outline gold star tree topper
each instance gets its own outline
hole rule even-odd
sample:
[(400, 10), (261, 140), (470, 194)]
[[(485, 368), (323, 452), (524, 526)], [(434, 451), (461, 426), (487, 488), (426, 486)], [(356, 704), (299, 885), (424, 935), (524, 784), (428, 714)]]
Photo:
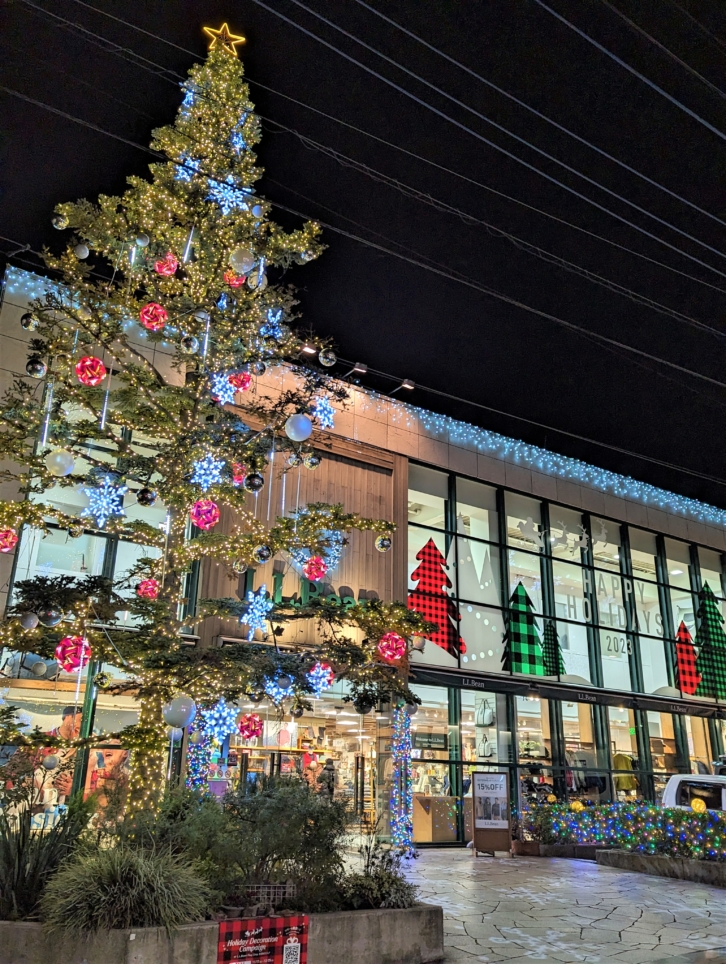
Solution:
[(237, 56), (237, 52), (236, 47), (240, 44), (244, 43), (246, 39), (243, 35), (234, 35), (229, 29), (226, 22), (219, 29), (215, 29), (206, 25), (203, 30), (211, 39), (208, 50), (214, 49), (218, 46)]

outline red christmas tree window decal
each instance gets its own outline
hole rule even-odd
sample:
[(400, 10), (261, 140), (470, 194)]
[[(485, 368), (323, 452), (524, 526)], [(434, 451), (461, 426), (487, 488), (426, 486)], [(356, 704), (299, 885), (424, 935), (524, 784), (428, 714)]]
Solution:
[(701, 674), (697, 672), (696, 653), (690, 633), (683, 620), (677, 630), (676, 639), (677, 674), (676, 682), (681, 691), (690, 695), (695, 694), (701, 680)]
[(457, 631), (457, 623), (460, 618), (455, 605), (447, 591), (453, 585), (445, 571), (446, 561), (431, 537), (417, 554), (415, 559), (420, 563), (410, 577), (417, 582), (417, 588), (408, 592), (408, 608), (419, 613), (426, 620), (436, 624), (438, 629), (426, 637), (432, 642), (454, 656), (467, 650)]

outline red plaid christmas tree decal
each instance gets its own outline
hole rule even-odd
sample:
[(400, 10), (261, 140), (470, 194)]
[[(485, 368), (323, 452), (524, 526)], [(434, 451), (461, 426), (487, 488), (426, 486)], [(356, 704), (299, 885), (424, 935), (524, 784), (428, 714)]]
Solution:
[(452, 587), (452, 583), (445, 571), (446, 561), (431, 537), (417, 554), (416, 558), (419, 564), (410, 577), (418, 583), (417, 588), (408, 592), (408, 608), (421, 614), (426, 620), (436, 624), (438, 629), (426, 637), (454, 656), (466, 650), (465, 644), (458, 634), (457, 625), (459, 618), (455, 604), (446, 591)]
[(691, 695), (695, 694), (701, 680), (701, 674), (697, 672), (696, 653), (690, 633), (683, 620), (677, 630), (676, 639), (677, 677), (676, 683), (683, 693)]

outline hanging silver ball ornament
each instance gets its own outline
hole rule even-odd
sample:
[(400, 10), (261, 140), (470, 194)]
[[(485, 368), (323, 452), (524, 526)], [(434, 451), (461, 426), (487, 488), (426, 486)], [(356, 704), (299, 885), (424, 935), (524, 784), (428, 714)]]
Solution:
[(287, 462), (288, 466), (292, 467), (296, 467), (302, 464), (303, 459), (298, 453), (294, 452), (288, 457)]
[(298, 413), (290, 416), (287, 420), (284, 427), (286, 435), (294, 442), (301, 442), (305, 441), (311, 436), (313, 429), (313, 424), (311, 419), (306, 415), (302, 413)]
[(49, 754), (42, 759), (42, 764), (43, 768), (50, 771), (56, 769), (59, 765), (59, 760), (58, 756), (53, 754)]
[(60, 624), (63, 618), (63, 611), (52, 607), (48, 607), (39, 611), (37, 614), (39, 623), (47, 628), (52, 628)]
[(412, 643), (412, 649), (421, 653), (423, 653), (425, 649), (426, 641), (423, 637), (415, 636)]
[(266, 545), (259, 545), (253, 551), (253, 557), (256, 562), (260, 564), (266, 563), (272, 557), (272, 551), (270, 547)]
[(267, 286), (267, 277), (264, 268), (259, 268), (250, 272), (247, 278), (247, 286), (252, 290), (264, 290)]
[(65, 215), (61, 214), (57, 214), (52, 217), (51, 222), (52, 226), (57, 230), (64, 230), (68, 227), (69, 221)]
[(322, 461), (321, 457), (313, 453), (303, 456), (303, 464), (306, 468), (310, 470), (314, 470), (318, 468)]
[(199, 348), (199, 340), (193, 336), (188, 335), (182, 337), (180, 340), (180, 350), (186, 354), (195, 354)]
[(141, 506), (150, 507), (154, 505), (158, 497), (158, 493), (154, 490), (148, 487), (144, 487), (137, 492), (137, 501)]
[(72, 473), (75, 465), (75, 459), (72, 453), (65, 450), (60, 449), (51, 452), (47, 454), (44, 460), (46, 467), (51, 474), (58, 477), (66, 477)]
[(243, 485), (246, 490), (252, 492), (259, 492), (263, 487), (265, 483), (264, 478), (261, 474), (255, 472), (246, 476)]
[(257, 690), (248, 694), (248, 699), (253, 703), (259, 703), (263, 701), (265, 697), (264, 691)]
[(21, 316), (20, 323), (22, 328), (27, 331), (35, 331), (39, 327), (40, 321), (37, 315), (31, 312), (26, 312)]
[(148, 246), (150, 242), (150, 238), (147, 234), (142, 232), (137, 235), (135, 239), (135, 244), (140, 247), (144, 248)]
[(45, 676), (48, 668), (47, 664), (41, 659), (39, 659), (32, 665), (31, 670), (33, 675), (39, 678)]
[(296, 259), (300, 264), (304, 264), (309, 262), (315, 258), (315, 254), (308, 250), (299, 253), (296, 257)]
[(285, 674), (281, 674), (275, 681), (277, 686), (281, 689), (285, 690), (291, 687), (293, 680), (289, 675)]
[(34, 355), (33, 357), (29, 358), (26, 367), (26, 373), (31, 377), (38, 379), (44, 378), (47, 372), (47, 366), (41, 359)]
[(414, 703), (406, 703), (404, 707), (405, 714), (410, 717), (415, 715), (418, 711), (418, 705)]
[(84, 533), (84, 529), (83, 525), (79, 524), (71, 524), (68, 528), (68, 533), (70, 537), (75, 539), (81, 537)]
[(243, 560), (235, 560), (231, 565), (232, 571), (237, 574), (244, 574), (248, 569), (248, 564)]
[(386, 535), (379, 535), (375, 540), (374, 544), (377, 551), (383, 553), (389, 551), (392, 546), (392, 540), (390, 536)]
[(111, 681), (111, 676), (107, 673), (102, 671), (96, 674), (93, 678), (93, 684), (97, 687), (101, 689), (105, 688), (109, 685)]
[(37, 614), (33, 612), (27, 612), (20, 614), (19, 621), (22, 628), (28, 630), (32, 630), (36, 628), (40, 622)]
[(264, 212), (263, 206), (260, 204), (256, 204), (252, 207), (251, 211), (254, 217), (260, 218), (263, 216)]
[(195, 311), (193, 317), (202, 323), (205, 323), (210, 320), (210, 315), (206, 310), (200, 309)]
[(164, 721), (168, 726), (175, 727), (185, 727), (189, 725), (195, 717), (197, 708), (194, 700), (188, 695), (183, 694), (174, 698), (170, 703), (163, 707), (162, 713)]
[(255, 254), (248, 246), (239, 246), (230, 253), (229, 260), (230, 264), (237, 274), (246, 275), (252, 270), (256, 262)]
[(337, 363), (337, 355), (331, 350), (321, 350), (318, 356), (319, 363), (326, 368), (332, 367)]
[(181, 740), (183, 736), (183, 729), (179, 727), (169, 727), (167, 732), (169, 737), (170, 741), (177, 742)]
[(265, 374), (267, 367), (264, 362), (260, 361), (256, 361), (250, 365), (250, 371), (257, 376), (261, 376)]
[(190, 735), (189, 742), (195, 745), (200, 744), (204, 738), (203, 734), (200, 730), (196, 730)]
[(87, 245), (83, 243), (80, 243), (73, 247), (73, 252), (75, 256), (78, 260), (83, 260), (87, 259), (90, 253), (89, 249)]
[(76, 313), (77, 317), (82, 321), (86, 322), (92, 319), (94, 313), (87, 306), (83, 305), (77, 308)]
[(300, 719), (304, 714), (304, 708), (301, 706), (295, 706), (291, 711), (291, 717), (294, 719)]

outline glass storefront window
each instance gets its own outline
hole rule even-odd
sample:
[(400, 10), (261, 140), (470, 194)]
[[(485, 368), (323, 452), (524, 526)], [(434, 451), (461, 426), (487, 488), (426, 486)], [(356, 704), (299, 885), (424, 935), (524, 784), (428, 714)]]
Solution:
[(663, 619), (660, 610), (660, 604), (657, 585), (640, 580), (634, 580), (632, 585), (635, 604), (637, 625), (639, 632), (649, 635), (662, 635), (664, 628)]
[(536, 552), (544, 550), (545, 540), (545, 535), (542, 530), (541, 519), (541, 504), (537, 501), (508, 491), (505, 495), (505, 501), (507, 513), (507, 541), (510, 546)]
[(724, 589), (721, 559), (720, 554), (715, 551), (699, 547), (698, 550), (701, 579), (701, 585), (708, 583), (714, 595), (720, 598), (724, 598)]
[(583, 578), (583, 571), (580, 566), (554, 559), (552, 563), (555, 600), (555, 609), (557, 617), (577, 622), (584, 622), (591, 621), (592, 616), (589, 600), (585, 596)]
[(444, 589), (447, 579), (452, 585), (452, 589), (446, 590), (452, 594), (456, 575), (453, 540), (442, 533), (429, 531), (413, 526), (408, 527), (408, 563), (409, 589), (418, 589), (418, 580), (411, 580), (411, 574), (418, 568), (422, 561), (416, 557), (425, 549), (429, 554), (426, 561), (430, 567), (438, 566), (434, 571), (437, 581), (440, 573), (441, 583), (436, 582), (437, 589)]
[(668, 580), (670, 586), (686, 590), (690, 590), (691, 583), (689, 573), (691, 567), (689, 545), (667, 538), (665, 540)]
[[(627, 618), (624, 604), (623, 581), (620, 575), (596, 570), (592, 575), (596, 597), (600, 625), (613, 629), (625, 631), (627, 627)], [(589, 589), (589, 581), (590, 573), (584, 572), (585, 584)]]
[(411, 722), (412, 746), (412, 759), (425, 761), (448, 760), (450, 755), (450, 742), (448, 704), (448, 697), (446, 688), (421, 685), (412, 685), (411, 690), (422, 699), (422, 703)]
[(457, 531), (473, 538), (488, 541), (498, 542), (499, 538), (496, 503), (496, 489), (478, 482), (458, 478), (456, 482), (457, 512)]
[(461, 621), (459, 625), (461, 636), (466, 644), (466, 654), (461, 656), (462, 666), (482, 672), (502, 672), (503, 640), (505, 633), (502, 611), (463, 602), (459, 606)]
[(599, 568), (620, 572), (620, 548), (621, 544), (620, 525), (612, 521), (593, 517), (591, 521), (592, 545), (592, 552), (594, 565)]
[(550, 762), (552, 758), (552, 749), (548, 701), (533, 696), (525, 697), (516, 696), (515, 700), (517, 727), (517, 741), (518, 755), (520, 762), (527, 761)]
[(682, 762), (678, 758), (673, 716), (671, 714), (648, 711), (647, 716), (649, 741), (653, 770), (668, 773), (678, 772)]
[(501, 593), (501, 577), (499, 547), (459, 537), (457, 541), (457, 585), (459, 598), (497, 607), (502, 606)]
[(693, 597), (692, 593), (687, 589), (678, 587), (669, 589), (670, 595), (674, 626), (677, 632), (681, 622), (685, 624), (692, 636), (695, 635), (695, 628), (696, 624)]
[(565, 679), (564, 682), (591, 682), (591, 674), (587, 629), (584, 625), (565, 622), (558, 619), (556, 624), (559, 644), (567, 677), (574, 677), (570, 679)]
[(521, 581), (532, 603), (535, 612), (542, 613), (542, 581), (539, 557), (532, 554), (510, 549), (508, 553), (509, 561), (509, 599)]
[(507, 723), (507, 699), (505, 695), (479, 691), (461, 690), (461, 737), (462, 759), (484, 765), (507, 764), (513, 762), (511, 733)]
[(580, 551), (587, 548), (588, 538), (582, 523), (582, 515), (570, 509), (551, 504), (549, 508), (550, 526), (547, 541), (547, 548), (553, 557), (574, 561), (580, 564), (582, 557)]
[(633, 643), (630, 637), (624, 632), (602, 628), (599, 632), (603, 686), (607, 689), (626, 691), (631, 691), (631, 680), (629, 658), (632, 652)]
[(657, 554), (656, 537), (651, 533), (636, 528), (630, 527), (629, 532), (631, 563), (634, 577), (652, 581), (657, 581), (656, 558)]
[(79, 578), (101, 574), (108, 538), (84, 533), (77, 538), (72, 538), (66, 530), (52, 529), (46, 534), (37, 529), (24, 529), (17, 560), (15, 582), (40, 576), (52, 577), (64, 575)]
[(670, 692), (671, 685), (669, 681), (666, 658), (666, 648), (672, 646), (671, 641), (640, 636), (639, 640), (640, 656), (643, 676), (644, 692), (656, 694), (661, 689), (667, 688)]
[(692, 773), (709, 774), (713, 772), (713, 758), (707, 718), (691, 716), (684, 716)]
[(610, 785), (607, 772), (608, 768), (607, 754), (604, 747), (599, 747), (595, 738), (594, 709), (590, 704), (575, 702), (561, 702), (561, 708), (566, 761), (565, 780), (568, 797), (573, 798), (589, 799), (596, 803), (610, 800)]
[(445, 529), (448, 499), (448, 476), (444, 473), (438, 472), (425, 467), (411, 464), (409, 468), (408, 521), (440, 529)]
[(615, 707), (608, 707), (608, 713), (614, 788), (617, 800), (635, 799), (641, 796), (640, 765), (638, 754), (635, 717), (632, 710)]

